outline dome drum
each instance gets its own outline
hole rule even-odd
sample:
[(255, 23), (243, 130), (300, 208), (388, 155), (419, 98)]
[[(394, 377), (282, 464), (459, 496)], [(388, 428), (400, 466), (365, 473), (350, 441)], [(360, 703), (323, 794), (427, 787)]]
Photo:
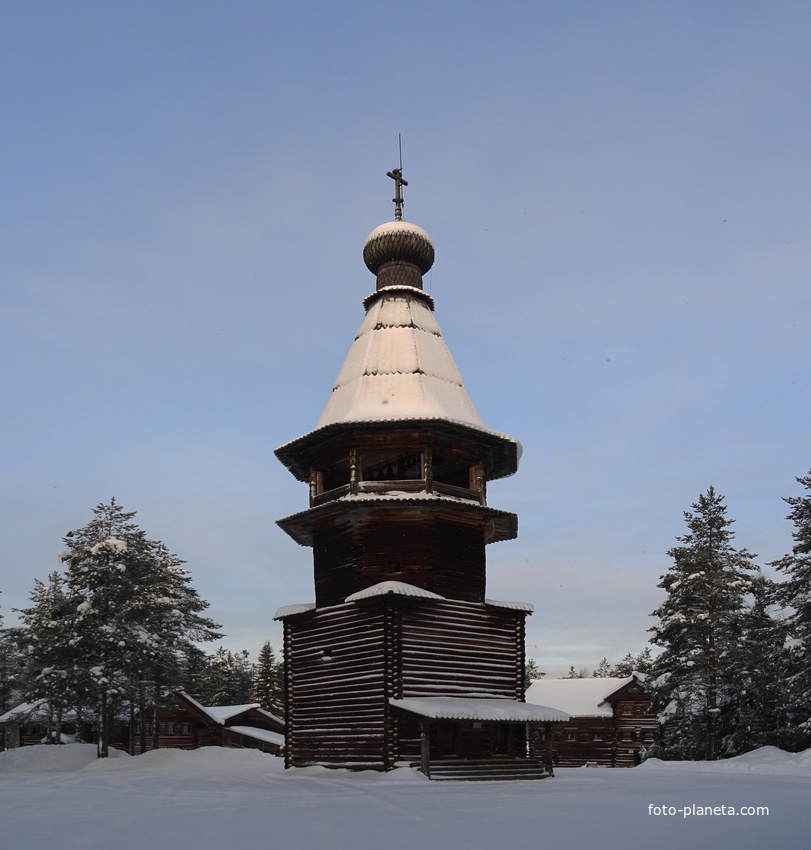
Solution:
[(393, 286), (407, 286), (422, 290), (422, 275), (419, 268), (412, 263), (394, 260), (382, 264), (377, 271), (376, 291)]

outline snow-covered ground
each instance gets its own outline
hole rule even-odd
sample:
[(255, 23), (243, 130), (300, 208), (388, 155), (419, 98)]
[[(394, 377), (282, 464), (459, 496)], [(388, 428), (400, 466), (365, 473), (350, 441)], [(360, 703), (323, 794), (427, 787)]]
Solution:
[[(280, 848), (287, 850), (500, 850), (511, 847), (680, 850), (710, 848), (789, 848), (799, 850), (811, 847), (811, 751), (791, 755), (769, 747), (732, 760), (711, 764), (649, 762), (636, 769), (561, 769), (553, 780), (522, 782), (430, 782), (406, 768), (386, 774), (331, 771), (316, 767), (285, 772), (280, 759), (259, 752), (213, 748), (191, 751), (161, 750), (133, 758), (121, 754), (99, 763), (90, 744), (58, 747), (29, 747), (0, 754), (0, 846), (5, 850), (232, 850)], [(768, 807), (768, 815), (652, 815), (648, 806), (683, 808), (694, 805), (702, 807)]]

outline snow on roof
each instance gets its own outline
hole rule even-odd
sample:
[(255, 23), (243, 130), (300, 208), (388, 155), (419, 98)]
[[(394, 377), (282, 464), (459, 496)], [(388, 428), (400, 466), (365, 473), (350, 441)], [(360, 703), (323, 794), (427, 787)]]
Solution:
[(444, 597), (432, 592), (407, 583), (396, 581), (384, 581), (352, 594), (346, 597), (346, 602), (354, 602), (359, 600), (387, 594), (393, 594), (403, 596), (440, 600), (444, 600)]
[(227, 706), (204, 706), (184, 691), (177, 691), (181, 696), (196, 707), (210, 719), (220, 725), (224, 725), (227, 720), (242, 713), (252, 709), (260, 709), (259, 703)]
[(622, 678), (603, 677), (563, 679), (534, 679), (525, 694), (525, 700), (534, 704), (554, 705), (574, 716), (611, 716), (613, 712), (611, 705), (605, 702), (606, 698), (633, 680), (633, 676)]
[(210, 706), (204, 707), (206, 713), (214, 719), (220, 724), (224, 724), (228, 720), (233, 717), (253, 709), (257, 709), (261, 706), (257, 703), (226, 706)]
[(316, 606), (315, 603), (305, 603), (303, 604), (294, 604), (280, 607), (273, 616), (272, 620), (279, 620), (289, 616), (313, 610), (315, 610)]
[(486, 428), (468, 395), (458, 369), (429, 306), (423, 299), (396, 289), (388, 292), (384, 289), (371, 304), (335, 382), (332, 394), (317, 424), (316, 429), (339, 422), (380, 421), (416, 418), (449, 420), (482, 429)]
[(486, 605), (505, 608), (533, 613), (534, 611), (534, 605), (530, 603), (526, 603), (515, 601), (503, 601), (486, 598), (484, 601)]
[(28, 703), (23, 703), (11, 709), (0, 716), (0, 723), (4, 723), (18, 721), (26, 721), (38, 716), (46, 708), (47, 704), (46, 700), (40, 700)]
[(232, 726), (228, 727), (228, 731), (247, 736), (262, 741), (284, 747), (285, 741), (284, 735), (272, 731), (250, 726)]
[(390, 699), (389, 703), (393, 706), (426, 718), (483, 721), (543, 722), (569, 721), (569, 713), (543, 705), (523, 703), (516, 700), (493, 698), (475, 698), (431, 697), (429, 698), (414, 698)]
[[(27, 723), (47, 721), (50, 713), (47, 699), (20, 704), (0, 716), (0, 724), (7, 723)], [(64, 708), (62, 716), (63, 723), (76, 721), (77, 714), (75, 708)], [(84, 709), (83, 714), (84, 719), (89, 721), (95, 718), (95, 714), (93, 710)]]
[(256, 709), (258, 713), (266, 717), (283, 725), (284, 723), (284, 719), (260, 707)]
[(461, 503), (471, 503), (480, 504), (478, 498), (451, 496), (441, 493), (418, 491), (407, 491), (394, 489), (376, 492), (363, 492), (356, 494), (347, 493), (334, 501), (379, 501), (383, 500), (396, 501), (439, 501)]
[(395, 220), (385, 222), (374, 229), (365, 240), (367, 244), (381, 235), (392, 232), (396, 233), (405, 231), (415, 233), (423, 238), (433, 245), (433, 241), (425, 230), (414, 223), (402, 220)]

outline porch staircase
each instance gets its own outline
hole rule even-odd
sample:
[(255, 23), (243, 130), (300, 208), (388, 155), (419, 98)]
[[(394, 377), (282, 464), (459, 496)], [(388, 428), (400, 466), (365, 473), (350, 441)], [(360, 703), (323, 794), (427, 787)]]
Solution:
[[(530, 780), (550, 778), (552, 774), (547, 771), (543, 763), (538, 759), (498, 757), (478, 760), (455, 758), (432, 760), (430, 764), (430, 779), (438, 781), (447, 780), (474, 781)], [(417, 762), (410, 765), (418, 770), (421, 765)]]

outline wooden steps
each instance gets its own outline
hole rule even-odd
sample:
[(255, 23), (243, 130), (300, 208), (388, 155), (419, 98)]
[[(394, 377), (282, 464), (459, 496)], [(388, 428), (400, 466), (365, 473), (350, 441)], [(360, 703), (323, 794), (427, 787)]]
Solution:
[[(430, 762), (430, 779), (438, 781), (447, 780), (472, 781), (493, 781), (532, 780), (549, 778), (552, 774), (548, 773), (543, 763), (536, 759), (496, 758), (478, 760), (470, 759), (445, 759)], [(412, 767), (419, 769), (419, 763), (412, 763)]]

